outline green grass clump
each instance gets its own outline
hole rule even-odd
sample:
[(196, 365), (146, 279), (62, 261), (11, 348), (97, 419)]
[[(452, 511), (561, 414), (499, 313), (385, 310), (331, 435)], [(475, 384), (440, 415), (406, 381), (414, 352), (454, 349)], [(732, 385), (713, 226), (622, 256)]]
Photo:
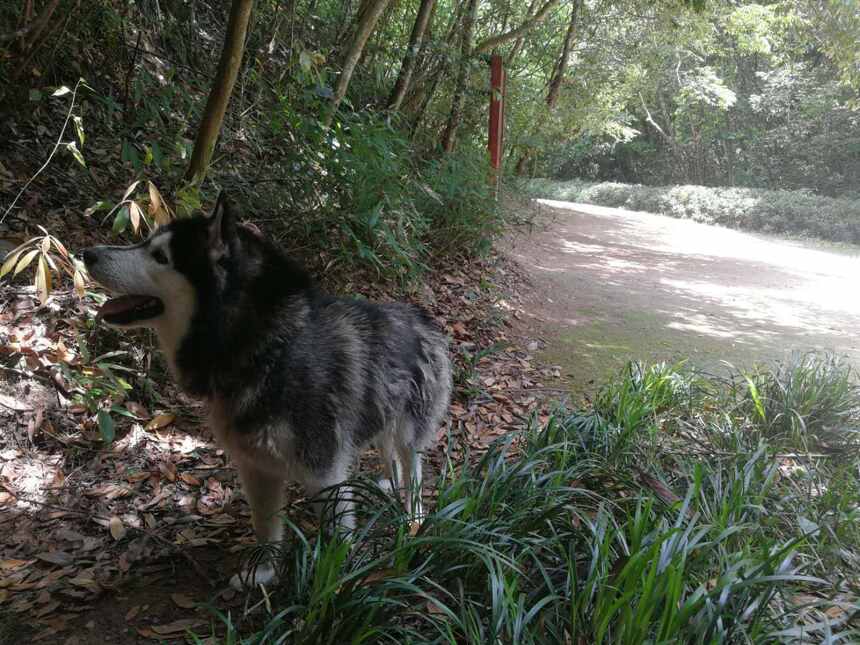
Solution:
[(817, 446), (824, 428), (834, 434), (857, 416), (858, 401), (855, 376), (833, 357), (812, 354), (769, 370), (762, 369), (727, 381), (698, 376), (680, 367), (631, 365), (602, 390), (593, 409), (575, 412), (558, 409), (545, 424), (497, 440), (480, 459), (447, 463), (436, 484), (435, 503), (418, 531), (411, 531), (401, 504), (367, 481), (356, 481), (354, 492), (360, 499), (360, 527), (349, 543), (300, 529), (291, 522), (282, 555), (283, 583), (261, 604), (268, 609), (264, 620), (223, 616), (213, 622), (213, 631), (229, 643), (757, 643), (856, 642), (860, 553), (858, 458), (851, 450), (828, 458), (783, 453), (788, 441)]
[(860, 201), (853, 199), (840, 199), (818, 196), (808, 191), (767, 190), (763, 189), (693, 186), (649, 186), (608, 182), (597, 183), (578, 180), (562, 181), (536, 179), (524, 183), (524, 189), (534, 197), (579, 202), (649, 212), (744, 230), (807, 237), (829, 241), (860, 244)]

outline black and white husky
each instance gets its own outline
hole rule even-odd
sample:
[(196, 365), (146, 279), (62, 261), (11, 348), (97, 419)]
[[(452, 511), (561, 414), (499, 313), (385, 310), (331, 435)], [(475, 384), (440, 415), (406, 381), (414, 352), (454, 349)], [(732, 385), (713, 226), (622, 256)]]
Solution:
[[(282, 537), (281, 512), (286, 479), (301, 481), (310, 497), (347, 479), (359, 450), (371, 442), (380, 449), (386, 478), (405, 487), (407, 512), (420, 517), (421, 453), (434, 439), (448, 409), (452, 381), (447, 339), (420, 308), (403, 304), (379, 304), (327, 296), (316, 289), (307, 273), (261, 236), (236, 222), (230, 204), (222, 193), (211, 216), (177, 220), (154, 231), (145, 242), (131, 246), (96, 246), (81, 253), (91, 277), (116, 295), (102, 306), (98, 315), (113, 327), (153, 327), (174, 376), (186, 392), (207, 401), (213, 433), (237, 466), (259, 542), (278, 542)], [(253, 575), (237, 574), (231, 584), (260, 584), (274, 579), (274, 567), (269, 563), (257, 567)], [(347, 529), (353, 524), (348, 496), (339, 495), (337, 514)]]

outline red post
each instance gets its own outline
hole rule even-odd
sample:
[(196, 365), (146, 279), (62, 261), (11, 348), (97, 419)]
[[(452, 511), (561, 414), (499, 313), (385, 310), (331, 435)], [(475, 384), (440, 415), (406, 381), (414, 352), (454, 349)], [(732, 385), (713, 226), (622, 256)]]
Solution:
[(493, 55), (490, 62), (491, 72), (491, 94), (489, 120), (489, 129), (488, 146), (491, 165), (495, 172), (495, 182), (498, 182), (498, 171), (501, 165), (502, 156), (504, 125), (504, 106), (505, 76), (502, 57), (498, 55)]

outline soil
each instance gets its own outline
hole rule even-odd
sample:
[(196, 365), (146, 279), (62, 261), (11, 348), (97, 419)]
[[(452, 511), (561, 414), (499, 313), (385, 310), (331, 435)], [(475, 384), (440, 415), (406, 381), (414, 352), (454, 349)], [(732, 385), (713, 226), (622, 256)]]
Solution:
[(686, 357), (690, 365), (711, 372), (727, 370), (726, 361), (738, 367), (782, 359), (791, 351), (832, 350), (847, 357), (855, 366), (860, 365), (860, 290), (860, 251), (771, 238), (653, 214), (558, 201), (537, 200), (531, 234), (519, 234), (507, 241), (506, 251), (524, 270), (533, 286), (522, 305), (526, 316), (517, 321), (519, 335), (542, 349), (537, 358), (544, 363), (557, 364), (574, 393), (588, 395), (628, 360), (676, 361)]

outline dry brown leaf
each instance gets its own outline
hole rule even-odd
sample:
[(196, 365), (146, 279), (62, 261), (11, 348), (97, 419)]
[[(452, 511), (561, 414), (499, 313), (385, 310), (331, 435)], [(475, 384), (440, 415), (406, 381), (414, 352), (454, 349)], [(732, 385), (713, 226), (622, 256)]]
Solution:
[(52, 551), (38, 554), (34, 557), (42, 561), (63, 566), (66, 566), (74, 562), (74, 557), (70, 554), (64, 551)]
[(68, 579), (69, 583), (76, 586), (88, 589), (92, 591), (97, 592), (100, 590), (100, 586), (97, 581), (91, 578), (81, 577), (76, 577)]
[(141, 609), (141, 605), (135, 605), (129, 609), (125, 616), (126, 622), (131, 622), (140, 613)]
[(183, 472), (179, 474), (179, 478), (187, 484), (193, 486), (201, 486), (202, 483), (200, 479), (189, 473)]
[(171, 598), (176, 605), (182, 608), (187, 609), (192, 609), (197, 606), (197, 602), (190, 596), (186, 594), (176, 593), (172, 593)]
[(368, 584), (396, 576), (397, 574), (396, 569), (388, 568), (371, 571), (366, 577), (362, 579), (362, 584)]
[(824, 613), (830, 618), (835, 620), (840, 618), (844, 616), (846, 612), (842, 607), (834, 605), (828, 608)]
[(161, 636), (165, 636), (185, 633), (186, 631), (200, 626), (205, 625), (205, 621), (194, 618), (188, 619), (180, 619), (167, 624), (154, 626), (150, 627), (152, 631)]
[(172, 462), (163, 462), (158, 465), (160, 470), (168, 480), (172, 482), (176, 480), (177, 474), (176, 465)]
[(148, 419), (150, 417), (149, 413), (145, 407), (141, 404), (137, 402), (133, 401), (129, 401), (125, 403), (125, 407), (140, 420)]
[(146, 425), (146, 430), (153, 430), (160, 429), (169, 425), (175, 421), (175, 415), (171, 414), (158, 414)]
[(117, 516), (111, 516), (109, 523), (109, 529), (112, 536), (114, 540), (119, 541), (124, 537), (126, 533), (126, 529), (123, 524), (122, 520)]

